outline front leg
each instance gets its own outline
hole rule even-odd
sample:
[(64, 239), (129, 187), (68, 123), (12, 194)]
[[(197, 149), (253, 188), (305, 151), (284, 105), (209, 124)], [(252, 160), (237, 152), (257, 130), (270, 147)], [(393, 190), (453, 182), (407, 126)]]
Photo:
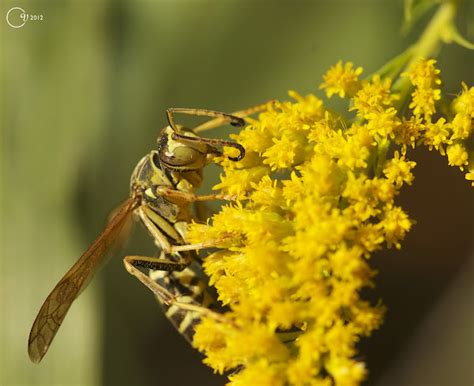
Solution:
[(166, 254), (171, 253), (171, 244), (169, 239), (173, 240), (177, 243), (182, 242), (181, 237), (173, 226), (169, 222), (149, 208), (144, 205), (137, 209), (137, 213), (158, 247)]
[(214, 194), (204, 195), (199, 195), (174, 189), (167, 186), (156, 186), (156, 194), (157, 194), (176, 204), (205, 201), (216, 200), (236, 201), (238, 197), (237, 195)]

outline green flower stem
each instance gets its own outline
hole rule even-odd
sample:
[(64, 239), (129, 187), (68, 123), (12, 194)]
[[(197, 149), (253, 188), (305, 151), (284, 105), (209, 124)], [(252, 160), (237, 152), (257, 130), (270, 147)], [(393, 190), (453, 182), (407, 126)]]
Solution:
[(394, 80), (398, 74), (399, 74), (413, 56), (413, 47), (415, 46), (410, 46), (404, 51), (400, 54), (393, 58), (385, 64), (375, 72), (369, 75), (364, 79), (368, 80), (372, 80), (373, 76), (378, 75), (382, 78), (388, 77)]
[(381, 141), (378, 146), (377, 151), (377, 155), (375, 171), (375, 175), (376, 177), (380, 177), (383, 171), (383, 168), (386, 162), (388, 150), (389, 150), (391, 141), (387, 139), (388, 140)]
[[(405, 67), (406, 70), (421, 57), (427, 58), (437, 56), (440, 50), (442, 42), (449, 40), (449, 36), (458, 7), (458, 1), (453, 0), (442, 3), (439, 8), (417, 42), (411, 47), (412, 55)], [(412, 88), (408, 78), (400, 77), (394, 85), (394, 90), (400, 92), (400, 98), (395, 106), (398, 110), (404, 104)]]

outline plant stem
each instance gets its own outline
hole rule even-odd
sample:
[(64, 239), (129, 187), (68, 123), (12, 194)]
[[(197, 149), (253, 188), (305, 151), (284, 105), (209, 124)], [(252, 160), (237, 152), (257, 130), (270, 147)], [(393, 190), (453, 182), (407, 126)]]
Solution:
[[(446, 39), (451, 27), (458, 8), (458, 1), (453, 0), (442, 3), (417, 42), (412, 47), (412, 55), (405, 67), (406, 70), (414, 63), (418, 61), (421, 57), (425, 58), (437, 56), (441, 47), (441, 43)], [(404, 77), (400, 77), (394, 85), (394, 90), (399, 90), (400, 94), (400, 97), (397, 108), (403, 105), (411, 89), (411, 85), (410, 80)]]

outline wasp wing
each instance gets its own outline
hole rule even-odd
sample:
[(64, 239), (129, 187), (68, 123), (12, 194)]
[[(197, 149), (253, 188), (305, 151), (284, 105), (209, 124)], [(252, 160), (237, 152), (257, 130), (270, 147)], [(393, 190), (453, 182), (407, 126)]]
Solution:
[(29, 356), (32, 362), (39, 363), (47, 351), (63, 320), (72, 303), (86, 287), (92, 277), (105, 260), (108, 251), (121, 237), (122, 231), (131, 220), (131, 215), (136, 206), (136, 199), (131, 197), (127, 200), (118, 208), (106, 227), (83, 254), (79, 259), (63, 277), (47, 297), (40, 310), (34, 322), (30, 332), (28, 343), (28, 350)]

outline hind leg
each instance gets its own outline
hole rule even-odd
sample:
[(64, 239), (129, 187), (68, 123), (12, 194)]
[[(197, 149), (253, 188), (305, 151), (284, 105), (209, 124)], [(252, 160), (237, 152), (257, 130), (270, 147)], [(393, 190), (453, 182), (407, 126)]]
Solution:
[(134, 256), (126, 256), (123, 261), (126, 269), (130, 274), (134, 276), (153, 292), (164, 304), (170, 307), (174, 306), (181, 310), (193, 312), (197, 313), (203, 316), (209, 316), (220, 320), (224, 318), (220, 314), (216, 313), (205, 307), (183, 301), (180, 301), (180, 297), (175, 295), (165, 287), (159, 284), (136, 267), (142, 267), (154, 270), (166, 271), (170, 272), (181, 271), (188, 266), (190, 262), (186, 259), (176, 262), (167, 259), (165, 254), (162, 250), (160, 257)]
[(169, 305), (175, 301), (175, 296), (165, 288), (159, 285), (139, 269), (136, 267), (141, 267), (155, 270), (170, 271), (181, 271), (189, 265), (189, 261), (184, 259), (181, 261), (176, 262), (170, 260), (165, 257), (165, 254), (162, 250), (160, 257), (134, 256), (126, 256), (123, 261), (126, 269), (130, 274), (134, 276), (152, 291), (157, 296), (164, 302), (162, 303)]

